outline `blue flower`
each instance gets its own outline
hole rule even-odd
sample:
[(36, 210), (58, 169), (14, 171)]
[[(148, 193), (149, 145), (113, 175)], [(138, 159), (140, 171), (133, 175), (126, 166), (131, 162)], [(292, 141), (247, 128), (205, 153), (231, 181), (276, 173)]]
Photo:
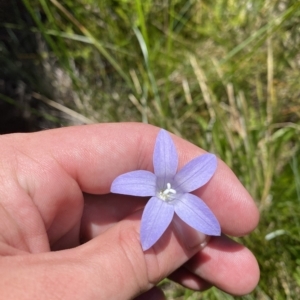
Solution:
[(147, 196), (151, 197), (147, 203), (143, 212), (140, 231), (142, 248), (145, 251), (155, 244), (165, 231), (171, 222), (175, 213), (186, 223), (196, 230), (208, 235), (218, 236), (221, 232), (220, 226), (218, 221), (207, 205), (198, 197), (190, 193), (204, 185), (211, 179), (217, 167), (217, 160), (215, 155), (211, 154), (204, 154), (193, 159), (177, 172), (178, 164), (178, 157), (176, 149), (171, 137), (163, 128), (159, 133), (156, 140), (153, 157), (154, 173), (144, 170), (139, 170), (126, 173), (119, 176), (113, 181), (111, 188), (111, 192), (121, 194), (136, 196)]

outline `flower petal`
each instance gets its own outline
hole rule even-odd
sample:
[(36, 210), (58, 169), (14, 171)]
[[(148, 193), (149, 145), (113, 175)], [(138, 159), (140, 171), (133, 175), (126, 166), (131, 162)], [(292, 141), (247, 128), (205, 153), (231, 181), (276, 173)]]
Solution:
[(156, 176), (152, 173), (148, 171), (142, 170), (137, 170), (139, 171), (134, 171), (123, 174), (117, 177), (113, 182), (111, 186), (111, 192), (115, 193), (136, 196), (154, 196), (156, 193)]
[(211, 178), (216, 170), (217, 166), (217, 159), (215, 155), (211, 154), (205, 154), (195, 158), (188, 163), (175, 175), (174, 182), (174, 188), (184, 192), (190, 192), (195, 190), (207, 183)]
[(208, 235), (219, 236), (221, 233), (220, 225), (213, 213), (207, 205), (201, 199), (196, 196), (192, 194), (187, 193), (182, 195), (181, 195), (180, 199), (174, 204), (174, 208), (175, 212), (183, 221), (196, 230)]
[(178, 157), (176, 149), (171, 137), (166, 131), (162, 129), (158, 134), (155, 145), (153, 157), (154, 172), (158, 179), (158, 188), (161, 189), (165, 188), (166, 184), (173, 178), (176, 173), (178, 165)]
[(141, 224), (141, 231), (140, 231), (142, 247), (145, 252), (147, 250), (155, 244), (165, 231), (171, 222), (174, 214), (174, 209), (173, 205), (171, 205), (161, 200), (156, 197), (152, 197), (147, 203), (143, 212)]

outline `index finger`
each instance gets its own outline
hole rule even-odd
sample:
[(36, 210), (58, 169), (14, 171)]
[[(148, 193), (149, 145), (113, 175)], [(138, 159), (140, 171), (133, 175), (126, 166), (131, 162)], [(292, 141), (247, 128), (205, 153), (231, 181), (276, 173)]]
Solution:
[[(35, 156), (51, 154), (67, 172), (72, 177), (76, 180), (82, 191), (94, 194), (104, 194), (109, 193), (112, 181), (120, 174), (134, 170), (146, 170), (153, 171), (152, 159), (155, 140), (160, 128), (149, 125), (138, 123), (121, 123), (113, 124), (109, 123), (75, 127), (71, 127), (35, 133), (27, 136), (24, 146), (34, 149), (39, 149)], [(195, 192), (198, 196), (202, 198), (213, 211), (218, 219), (224, 233), (236, 236), (243, 235), (254, 229), (258, 222), (259, 217), (257, 208), (251, 197), (230, 169), (219, 159), (217, 170), (213, 177), (206, 185)], [(179, 157), (179, 168), (195, 157), (204, 153), (205, 151), (178, 137), (172, 135)]]

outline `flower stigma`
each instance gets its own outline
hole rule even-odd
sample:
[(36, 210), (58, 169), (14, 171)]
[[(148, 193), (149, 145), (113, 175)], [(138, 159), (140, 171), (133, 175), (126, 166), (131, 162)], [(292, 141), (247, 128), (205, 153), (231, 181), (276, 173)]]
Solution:
[(176, 194), (176, 190), (171, 188), (171, 184), (169, 183), (167, 183), (166, 187), (167, 188), (159, 192), (159, 198), (164, 201), (168, 201), (166, 202), (173, 200), (172, 197), (172, 196)]

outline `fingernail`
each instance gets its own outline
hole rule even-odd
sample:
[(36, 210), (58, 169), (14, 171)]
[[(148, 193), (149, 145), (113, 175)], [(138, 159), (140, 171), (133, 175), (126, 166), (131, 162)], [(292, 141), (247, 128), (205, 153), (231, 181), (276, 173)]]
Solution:
[(197, 231), (189, 226), (180, 219), (178, 218), (174, 218), (173, 221), (175, 228), (176, 231), (180, 240), (186, 248), (193, 248), (197, 247), (202, 249), (203, 248), (207, 245), (209, 236), (207, 236), (203, 233)]
[(205, 234), (205, 238), (204, 242), (203, 242), (200, 244), (201, 248), (202, 249), (207, 246), (208, 243), (211, 237), (206, 235)]
[(193, 231), (189, 233), (189, 238), (187, 235), (185, 238), (187, 243), (186, 243), (190, 248), (199, 247), (199, 244), (201, 248), (204, 248), (207, 244), (207, 236), (203, 233), (197, 231), (191, 228), (190, 230)]

